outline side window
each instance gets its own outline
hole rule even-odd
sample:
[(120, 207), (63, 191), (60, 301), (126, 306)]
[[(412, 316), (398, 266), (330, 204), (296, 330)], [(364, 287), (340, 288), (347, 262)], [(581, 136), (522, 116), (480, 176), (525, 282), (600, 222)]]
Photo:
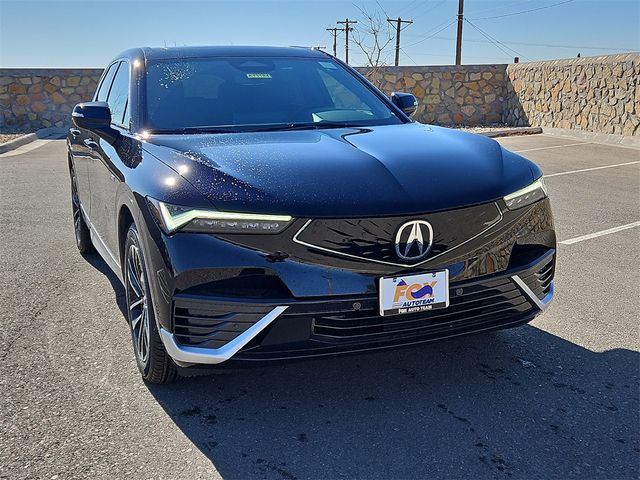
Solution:
[(96, 93), (95, 100), (98, 101), (106, 101), (112, 81), (118, 67), (118, 63), (113, 63), (108, 69)]
[(127, 106), (129, 91), (129, 66), (127, 62), (121, 62), (113, 81), (107, 100), (111, 111), (112, 121), (116, 125), (128, 127), (124, 122), (125, 111)]

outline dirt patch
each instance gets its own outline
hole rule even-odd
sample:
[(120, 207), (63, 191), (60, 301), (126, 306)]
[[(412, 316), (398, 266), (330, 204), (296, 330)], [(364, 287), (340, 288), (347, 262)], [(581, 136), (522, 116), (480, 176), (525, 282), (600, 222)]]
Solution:
[(23, 129), (25, 128), (3, 126), (5, 127), (0, 127), (0, 145), (8, 142), (22, 136), (33, 132), (33, 130)]
[(539, 134), (543, 132), (542, 128), (538, 127), (517, 127), (501, 125), (493, 125), (489, 126), (477, 126), (471, 127), (463, 126), (451, 127), (471, 133), (483, 135), (493, 138), (510, 136), (521, 135), (530, 135)]
[(489, 133), (493, 132), (498, 131), (508, 130), (518, 128), (502, 124), (491, 124), (493, 125), (481, 126), (473, 126), (473, 127), (461, 125), (462, 126), (455, 126), (450, 128), (463, 130), (468, 132), (480, 134), (481, 133)]
[(0, 133), (0, 144), (3, 144), (20, 137), (21, 136), (25, 135), (25, 133), (20, 133), (10, 134)]

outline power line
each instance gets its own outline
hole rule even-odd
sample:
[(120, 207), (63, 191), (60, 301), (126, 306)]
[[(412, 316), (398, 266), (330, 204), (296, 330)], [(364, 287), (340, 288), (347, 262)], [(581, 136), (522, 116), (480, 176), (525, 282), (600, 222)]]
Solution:
[[(414, 51), (413, 55), (417, 57), (443, 57), (450, 58), (450, 54), (444, 54), (424, 52), (420, 52), (416, 53)], [(492, 60), (504, 60), (506, 56), (475, 56), (465, 55), (465, 58), (477, 59)], [(505, 54), (508, 59), (512, 58), (512, 54)], [(406, 52), (403, 47), (401, 51)]]
[(521, 56), (526, 59), (528, 58), (510, 47), (489, 34), (473, 23), (465, 18), (465, 21), (496, 46), (502, 51), (507, 54), (510, 54), (501, 47), (504, 47), (518, 56)]
[[(509, 56), (511, 55), (508, 51), (503, 48), (502, 47), (498, 42), (491, 41), (491, 43), (495, 45), (498, 49), (504, 53)], [(469, 25), (473, 26), (475, 29), (475, 26), (471, 24)], [(487, 37), (485, 38), (490, 38), (488, 37)]]
[[(408, 13), (413, 5), (421, 1), (422, 0), (414, 0), (410, 2), (405, 8), (401, 9), (400, 13), (403, 14), (403, 15)], [(425, 3), (427, 3), (426, 1)]]
[(496, 10), (503, 9), (511, 7), (515, 5), (521, 5), (532, 1), (534, 0), (520, 0), (515, 2), (504, 5), (495, 6), (487, 9), (484, 9), (476, 11), (472, 11), (471, 14), (473, 15), (490, 11), (494, 11)]
[[(421, 35), (422, 39), (407, 46), (410, 47), (421, 43), (433, 37), (439, 33), (443, 31), (455, 23), (457, 18), (453, 17), (435, 27)], [(432, 32), (443, 25), (445, 26), (430, 35), (428, 33)]]
[(395, 59), (395, 66), (399, 66), (400, 48), (400, 32), (407, 27), (402, 27), (403, 22), (407, 24), (406, 26), (408, 26), (414, 22), (411, 20), (402, 20), (399, 16), (397, 19), (393, 19), (387, 18), (387, 22), (392, 23), (390, 24), (396, 23), (396, 36)]
[[(423, 15), (432, 11), (439, 7), (447, 1), (448, 0), (442, 0), (436, 4), (432, 5), (430, 9), (429, 7), (428, 9), (423, 11), (420, 15)], [(412, 16), (417, 16), (417, 12)], [(428, 2), (425, 2), (425, 5), (428, 5)]]
[(578, 48), (596, 50), (618, 51), (623, 51), (634, 52), (638, 49), (619, 48), (609, 47), (580, 46), (572, 45), (564, 45), (542, 44), (533, 43), (517, 42), (502, 42), (507, 44), (530, 46), (536, 46), (556, 48), (569, 48), (576, 49)]
[(509, 54), (505, 49), (505, 48), (516, 54), (519, 57), (521, 57), (527, 60), (531, 60), (530, 59), (496, 39), (473, 23), (465, 18), (464, 20), (475, 29), (482, 35), (490, 41), (504, 53), (508, 55)]
[[(602, 47), (579, 45), (562, 45), (556, 44), (534, 43), (523, 42), (507, 40), (500, 42), (507, 45), (537, 46), (542, 47), (556, 48), (579, 49), (611, 51), (616, 51), (618, 52), (623, 51), (634, 52), (638, 49), (621, 48), (617, 47)], [(472, 39), (465, 39), (465, 43), (494, 43), (488, 40)], [(455, 37), (449, 37), (433, 36), (432, 39), (445, 40), (455, 40)], [(419, 36), (415, 34), (406, 34), (407, 36), (414, 37)]]
[(494, 16), (476, 18), (472, 20), (482, 20), (495, 19), (513, 16), (542, 10), (558, 6), (576, 1), (574, 0), (564, 0), (564, 1), (549, 5), (512, 13)]
[[(384, 16), (388, 17), (389, 16), (385, 9), (384, 8), (381, 4), (379, 0), (376, 0), (376, 4), (380, 9), (384, 15)], [(362, 11), (359, 7), (358, 9), (360, 9)]]
[(414, 63), (414, 65), (418, 65), (416, 61), (402, 48), (399, 49), (408, 57), (410, 61)]

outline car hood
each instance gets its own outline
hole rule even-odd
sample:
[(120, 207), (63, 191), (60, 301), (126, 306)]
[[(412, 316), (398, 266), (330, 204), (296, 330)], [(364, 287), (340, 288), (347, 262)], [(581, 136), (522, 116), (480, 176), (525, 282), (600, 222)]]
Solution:
[(144, 145), (144, 149), (172, 168), (190, 182), (220, 210), (262, 213), (287, 214), (298, 217), (353, 217), (410, 214), (454, 208), (496, 200), (531, 183), (539, 173), (537, 167), (526, 159), (505, 150), (494, 140), (460, 131), (413, 123), (377, 127), (200, 135), (154, 135)]

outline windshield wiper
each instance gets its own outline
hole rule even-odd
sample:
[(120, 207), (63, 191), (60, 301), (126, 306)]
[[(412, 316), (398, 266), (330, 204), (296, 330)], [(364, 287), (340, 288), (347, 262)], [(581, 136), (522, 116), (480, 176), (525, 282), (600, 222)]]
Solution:
[(170, 129), (154, 129), (149, 133), (158, 134), (205, 134), (228, 133), (245, 133), (260, 132), (281, 131), (304, 130), (310, 130), (328, 128), (353, 128), (357, 126), (342, 122), (312, 122), (308, 123), (294, 123), (278, 124), (255, 128), (245, 128), (245, 126), (238, 128), (208, 126), (189, 127)]
[(315, 122), (313, 123), (295, 123), (274, 125), (262, 128), (252, 129), (249, 131), (256, 132), (280, 131), (303, 130), (308, 130), (328, 128), (352, 128), (356, 126), (347, 123), (339, 122)]
[(235, 129), (216, 127), (188, 127), (172, 129), (153, 129), (150, 133), (159, 134), (203, 134), (226, 133), (238, 133), (239, 131)]

